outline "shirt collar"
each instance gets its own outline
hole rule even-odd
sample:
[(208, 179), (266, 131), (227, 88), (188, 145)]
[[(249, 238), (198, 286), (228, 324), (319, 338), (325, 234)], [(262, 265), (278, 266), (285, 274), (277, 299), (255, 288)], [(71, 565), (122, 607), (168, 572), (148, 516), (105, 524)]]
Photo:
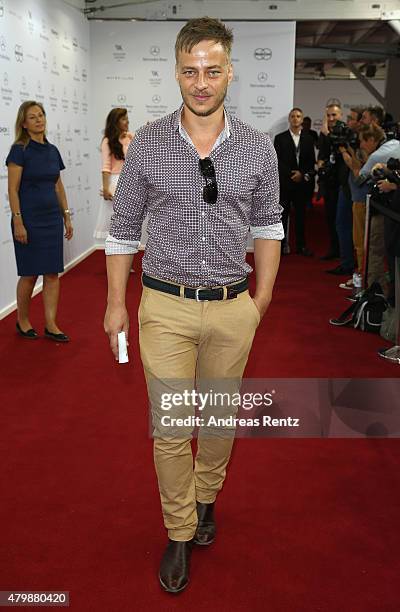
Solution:
[[(224, 127), (214, 143), (213, 150), (221, 144), (231, 136), (231, 123), (230, 118), (225, 108), (224, 109)], [(179, 109), (178, 109), (174, 123), (175, 123), (175, 129), (177, 129), (182, 138), (183, 138), (188, 142), (193, 145), (192, 141), (190, 137), (183, 126), (181, 121), (181, 117), (183, 109), (183, 103)]]

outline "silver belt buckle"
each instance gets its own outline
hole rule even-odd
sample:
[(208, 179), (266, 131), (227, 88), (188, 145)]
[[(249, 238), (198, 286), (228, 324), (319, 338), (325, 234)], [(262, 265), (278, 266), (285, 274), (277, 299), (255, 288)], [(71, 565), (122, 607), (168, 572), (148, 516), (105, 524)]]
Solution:
[(205, 289), (202, 287), (195, 289), (195, 298), (197, 302), (208, 302), (209, 300), (204, 299), (200, 299), (199, 295), (199, 291)]

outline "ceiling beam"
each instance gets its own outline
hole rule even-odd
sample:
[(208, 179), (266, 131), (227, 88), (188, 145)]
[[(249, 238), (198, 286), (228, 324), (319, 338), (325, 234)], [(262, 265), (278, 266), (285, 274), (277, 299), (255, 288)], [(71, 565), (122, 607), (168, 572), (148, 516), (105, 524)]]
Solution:
[(325, 41), (330, 33), (332, 32), (336, 25), (336, 21), (323, 21), (322, 23), (318, 24), (315, 36), (314, 34), (313, 46), (317, 46)]
[(386, 60), (389, 57), (397, 57), (396, 49), (392, 47), (381, 45), (376, 45), (370, 48), (364, 47), (359, 49), (355, 47), (352, 49), (347, 46), (338, 46), (330, 47), (326, 46), (316, 48), (316, 47), (296, 45), (296, 59), (310, 61), (334, 61), (343, 59), (348, 60), (370, 62)]
[(400, 38), (400, 20), (391, 20), (388, 22), (393, 29)]
[(352, 37), (351, 44), (358, 44), (367, 40), (371, 34), (375, 32), (383, 25), (381, 21), (374, 22), (368, 21), (361, 24), (357, 24), (357, 28)]
[(343, 60), (343, 64), (353, 73), (362, 84), (381, 105), (385, 108), (385, 98), (360, 71), (355, 64), (348, 60)]

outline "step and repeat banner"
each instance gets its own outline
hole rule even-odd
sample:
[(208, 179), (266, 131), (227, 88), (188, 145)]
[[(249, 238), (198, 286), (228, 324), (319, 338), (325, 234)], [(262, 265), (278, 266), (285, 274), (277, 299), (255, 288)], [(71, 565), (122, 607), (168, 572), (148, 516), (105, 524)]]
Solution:
[[(14, 138), (14, 126), (17, 110), (21, 102), (32, 99), (42, 102), (47, 112), (49, 140), (59, 148), (67, 169), (62, 174), (75, 229), (74, 239), (65, 245), (65, 264), (69, 263), (90, 249), (94, 243), (92, 236), (100, 200), (101, 175), (100, 144), (107, 114), (114, 107), (126, 107), (129, 113), (132, 130), (175, 110), (181, 103), (180, 92), (175, 80), (174, 42), (183, 22), (91, 22), (90, 26), (79, 11), (58, 0), (0, 0), (0, 227), (0, 313), (15, 301), (16, 270), (10, 225), (10, 215), (7, 191), (7, 173), (4, 162)], [(232, 57), (234, 80), (229, 89), (226, 104), (229, 111), (272, 137), (287, 126), (287, 115), (293, 103), (295, 24), (291, 22), (253, 23), (231, 22), (235, 37)]]
[(67, 169), (61, 174), (66, 189), (69, 207), (72, 211), (75, 233), (73, 240), (65, 244), (65, 260), (66, 264), (82, 254), (93, 245), (93, 227), (95, 214), (92, 210), (90, 171), (90, 158), (93, 153), (90, 136), (89, 117), (91, 112), (89, 75), (90, 71), (89, 25), (81, 13), (58, 0), (0, 0), (0, 201), (0, 312), (15, 300), (16, 270), (10, 224), (10, 214), (7, 190), (7, 170), (4, 162), (14, 138), (14, 128), (17, 111), (21, 102), (32, 99), (40, 102), (44, 105), (47, 115), (48, 139), (59, 148)]
[[(128, 111), (132, 130), (174, 111), (181, 103), (180, 91), (175, 79), (175, 63), (174, 48), (176, 36), (184, 22), (92, 22), (90, 26), (92, 66), (92, 91), (95, 102), (93, 116), (93, 131), (98, 150), (93, 162), (93, 182), (101, 185), (99, 146), (108, 112), (114, 107), (125, 107)], [(234, 78), (227, 93), (226, 106), (230, 112), (256, 128), (273, 136), (287, 127), (287, 117), (293, 102), (295, 43), (295, 22), (274, 22), (266, 23), (230, 22), (229, 27), (233, 28), (234, 40), (232, 59)], [(144, 231), (141, 242), (145, 244), (146, 236)]]
[[(148, 121), (152, 121), (173, 111), (180, 105), (181, 99), (174, 72), (175, 63), (174, 46), (177, 34), (184, 22), (92, 22), (90, 26), (91, 42), (93, 98), (96, 102), (93, 115), (96, 137), (101, 138), (106, 116), (112, 107), (126, 107), (130, 113), (131, 128), (136, 129)], [(234, 79), (229, 89), (226, 104), (229, 111), (260, 130), (272, 134), (287, 128), (287, 115), (293, 103), (295, 28), (295, 22), (246, 23), (237, 22), (228, 24), (233, 30), (235, 37), (232, 56)]]

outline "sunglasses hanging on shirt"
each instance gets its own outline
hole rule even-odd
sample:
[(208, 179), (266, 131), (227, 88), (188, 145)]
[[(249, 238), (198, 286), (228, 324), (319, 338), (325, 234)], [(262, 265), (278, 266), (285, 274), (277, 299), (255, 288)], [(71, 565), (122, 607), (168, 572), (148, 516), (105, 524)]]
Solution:
[(203, 188), (203, 198), (206, 203), (212, 204), (216, 203), (218, 196), (218, 188), (216, 178), (215, 169), (212, 160), (208, 157), (199, 160), (199, 164), (200, 170), (203, 176), (206, 180), (206, 184)]

